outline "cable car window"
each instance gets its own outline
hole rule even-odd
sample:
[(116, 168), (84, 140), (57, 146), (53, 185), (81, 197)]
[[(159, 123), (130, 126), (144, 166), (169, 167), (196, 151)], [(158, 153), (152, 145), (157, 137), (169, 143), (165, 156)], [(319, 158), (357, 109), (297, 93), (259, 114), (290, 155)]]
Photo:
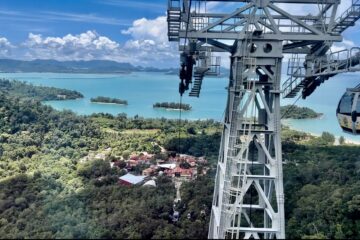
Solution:
[(350, 114), (351, 112), (352, 105), (353, 101), (354, 95), (353, 93), (350, 94), (346, 93), (342, 98), (340, 104), (340, 113)]

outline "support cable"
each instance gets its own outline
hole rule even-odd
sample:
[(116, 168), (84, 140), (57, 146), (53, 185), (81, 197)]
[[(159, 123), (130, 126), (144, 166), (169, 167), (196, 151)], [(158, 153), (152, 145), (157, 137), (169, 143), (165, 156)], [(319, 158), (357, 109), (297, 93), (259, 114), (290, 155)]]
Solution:
[[(181, 123), (182, 105), (182, 94), (180, 94), (180, 101), (178, 125), (178, 151), (180, 154), (181, 150)], [(190, 19), (191, 9), (192, 4), (192, 0), (190, 0), (189, 3), (188, 12), (186, 28), (184, 44), (184, 48), (186, 45), (186, 43), (188, 39), (188, 31)]]
[(180, 103), (179, 112), (178, 127), (178, 152), (181, 153), (181, 126), (182, 110), (182, 97), (180, 94)]

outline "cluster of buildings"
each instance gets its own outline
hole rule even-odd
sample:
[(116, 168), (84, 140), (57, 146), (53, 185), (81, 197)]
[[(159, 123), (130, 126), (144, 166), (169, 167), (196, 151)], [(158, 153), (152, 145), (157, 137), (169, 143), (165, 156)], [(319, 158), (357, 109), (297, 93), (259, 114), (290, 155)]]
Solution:
[(144, 176), (137, 176), (130, 173), (128, 173), (120, 177), (119, 178), (119, 184), (127, 186), (136, 185), (151, 186), (156, 187), (156, 183), (154, 179), (149, 179)]
[(147, 152), (143, 152), (138, 155), (136, 154), (131, 155), (129, 158), (130, 159), (125, 160), (125, 161), (127, 165), (127, 169), (131, 170), (131, 168), (135, 167), (142, 164), (150, 165), (151, 160), (153, 160), (154, 156), (153, 154), (148, 154)]
[[(155, 181), (154, 180), (159, 176), (166, 176), (170, 177), (175, 181), (190, 181), (196, 179), (198, 174), (205, 175), (209, 168), (204, 166), (208, 161), (203, 157), (196, 157), (184, 154), (169, 155), (166, 159), (157, 159), (155, 155), (143, 151), (142, 153), (130, 155), (127, 159), (116, 159), (111, 161), (110, 164), (111, 168), (115, 167), (127, 171), (127, 174), (119, 178), (119, 184), (126, 185), (145, 185), (156, 186)], [(105, 160), (111, 153), (112, 148), (108, 148), (100, 152), (92, 152), (80, 160), (80, 162), (85, 162), (91, 160)], [(139, 174), (139, 169), (142, 169), (141, 174)], [(200, 169), (199, 166), (203, 166)]]
[[(149, 154), (145, 153), (141, 153), (140, 155), (131, 155), (128, 160), (125, 160), (126, 165), (123, 166), (128, 172), (127, 174), (119, 178), (119, 183), (123, 185), (136, 185), (143, 184), (154, 185), (147, 180), (154, 180), (158, 176), (167, 176), (177, 181), (190, 181), (196, 179), (197, 175), (200, 174), (206, 174), (208, 168), (205, 167), (201, 168), (201, 172), (198, 173), (198, 166), (208, 163), (204, 157), (197, 158), (193, 156), (182, 154), (174, 156), (170, 156), (165, 160), (158, 159), (154, 159), (154, 155)], [(132, 169), (141, 164), (142, 166), (147, 165), (149, 166), (142, 170), (141, 176), (137, 176), (132, 173)], [(111, 163), (112, 167), (118, 166), (117, 161)]]

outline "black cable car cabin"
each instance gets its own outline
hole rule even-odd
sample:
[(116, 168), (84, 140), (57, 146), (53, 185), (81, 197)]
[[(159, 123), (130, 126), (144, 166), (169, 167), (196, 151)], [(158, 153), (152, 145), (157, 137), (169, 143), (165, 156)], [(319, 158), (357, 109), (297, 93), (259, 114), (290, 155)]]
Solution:
[(354, 88), (348, 89), (347, 90), (340, 100), (337, 110), (337, 117), (340, 125), (343, 130), (348, 133), (356, 134), (360, 134), (360, 85), (358, 85), (358, 86)]

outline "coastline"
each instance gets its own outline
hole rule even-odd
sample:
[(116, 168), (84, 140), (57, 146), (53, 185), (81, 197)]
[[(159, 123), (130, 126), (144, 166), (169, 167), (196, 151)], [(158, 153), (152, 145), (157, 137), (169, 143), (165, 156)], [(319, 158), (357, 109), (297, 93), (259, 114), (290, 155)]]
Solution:
[[(360, 141), (356, 141), (351, 139), (347, 139), (347, 138), (343, 136), (345, 140), (345, 145), (359, 145), (360, 147)], [(339, 140), (341, 136), (335, 136), (335, 140), (334, 145), (336, 146), (340, 145)], [(316, 137), (320, 137), (322, 135), (318, 134), (317, 134), (309, 132), (304, 132), (312, 136)], [(290, 129), (292, 129), (291, 126)], [(293, 130), (295, 130), (294, 128)]]
[[(295, 128), (285, 121), (283, 123), (283, 124), (288, 127), (289, 127), (289, 129), (301, 132), (303, 132), (312, 136), (316, 137), (320, 137), (321, 135), (322, 134), (312, 133), (314, 132), (309, 132), (298, 129)], [(347, 139), (347, 138), (343, 136), (345, 139), (345, 145), (355, 145), (360, 146), (360, 140), (358, 141), (350, 139)], [(339, 138), (342, 136), (335, 136), (335, 140), (334, 144), (335, 146), (340, 145), (339, 142)], [(285, 120), (287, 119), (283, 119)]]
[[(345, 144), (358, 145), (360, 146), (360, 141), (349, 140), (345, 138)], [(338, 141), (338, 138), (337, 139)]]

